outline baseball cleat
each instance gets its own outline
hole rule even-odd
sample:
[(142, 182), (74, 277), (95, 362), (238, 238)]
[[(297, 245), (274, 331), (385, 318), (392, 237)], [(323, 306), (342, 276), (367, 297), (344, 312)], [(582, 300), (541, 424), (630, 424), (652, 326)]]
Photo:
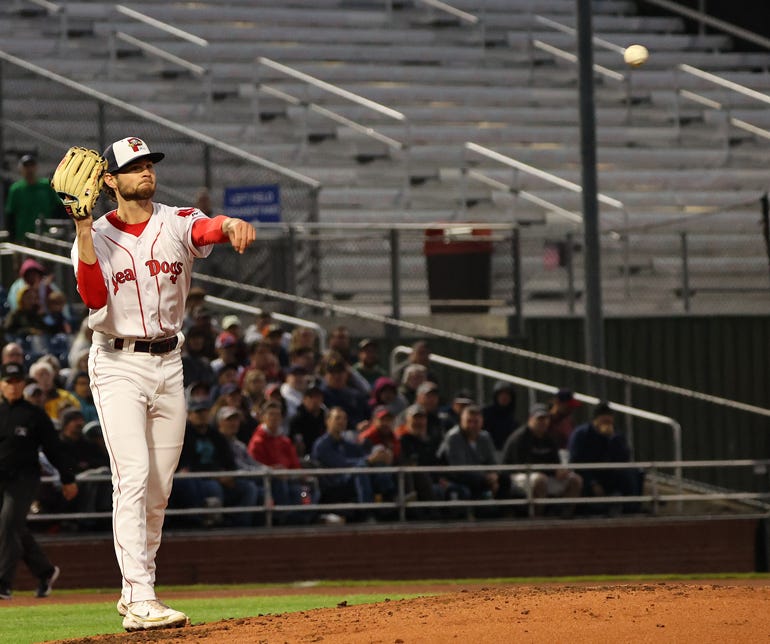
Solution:
[(49, 597), (53, 586), (59, 577), (60, 573), (60, 569), (58, 566), (54, 566), (54, 568), (50, 575), (40, 578), (39, 584), (36, 593), (36, 597), (41, 598)]
[(126, 616), (128, 609), (128, 605), (121, 596), (116, 605), (117, 612), (122, 616)]
[(170, 608), (158, 600), (145, 600), (127, 604), (127, 611), (123, 621), (123, 626), (125, 630), (130, 632), (135, 631), (182, 627), (189, 624), (189, 619), (184, 613)]

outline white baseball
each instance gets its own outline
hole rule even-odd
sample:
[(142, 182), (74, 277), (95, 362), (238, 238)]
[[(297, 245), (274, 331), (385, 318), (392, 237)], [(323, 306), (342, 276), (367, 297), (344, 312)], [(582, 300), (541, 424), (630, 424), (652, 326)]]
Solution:
[(649, 51), (644, 45), (634, 44), (626, 48), (623, 53), (624, 61), (629, 65), (635, 67), (643, 65), (647, 60), (649, 56)]

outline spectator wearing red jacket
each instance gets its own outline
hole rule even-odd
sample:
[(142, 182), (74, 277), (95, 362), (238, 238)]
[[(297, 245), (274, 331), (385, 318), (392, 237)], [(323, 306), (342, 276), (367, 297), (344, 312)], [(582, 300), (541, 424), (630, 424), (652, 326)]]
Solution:
[[(275, 469), (300, 469), (301, 465), (293, 442), (282, 433), (283, 413), (282, 407), (278, 402), (268, 401), (262, 407), (260, 413), (260, 424), (249, 441), (248, 452), (258, 462)], [(275, 505), (295, 505), (314, 501), (312, 492), (304, 482), (293, 477), (274, 477), (271, 481), (271, 492)], [(278, 522), (285, 523), (296, 519), (293, 514), (279, 515)], [(295, 513), (305, 515), (308, 520), (311, 515), (307, 513)]]

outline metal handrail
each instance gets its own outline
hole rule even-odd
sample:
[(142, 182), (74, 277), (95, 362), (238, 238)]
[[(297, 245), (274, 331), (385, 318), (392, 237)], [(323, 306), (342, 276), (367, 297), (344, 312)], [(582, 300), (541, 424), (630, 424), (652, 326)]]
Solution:
[[(553, 396), (558, 392), (559, 387), (486, 368), (473, 364), (431, 353), (430, 358), (432, 362), (477, 375), (477, 400), (483, 399), (483, 384), (478, 376), (505, 381), (526, 388), (530, 393), (530, 403), (534, 403), (533, 391), (539, 391)], [(609, 402), (609, 406), (612, 410), (638, 418), (670, 426), (672, 433), (674, 461), (682, 461), (682, 439), (681, 426), (675, 419), (662, 415), (619, 403)], [(398, 355), (409, 355), (413, 352), (411, 347), (400, 345), (392, 349), (390, 356), (391, 373), (397, 373), (400, 366), (396, 359)], [(577, 400), (592, 405), (596, 405), (600, 402), (599, 398), (586, 394), (575, 392), (574, 396)], [(675, 473), (678, 489), (682, 484), (682, 468), (677, 468)]]
[(109, 74), (113, 75), (117, 57), (117, 48), (116, 41), (121, 41), (136, 47), (147, 53), (181, 67), (202, 78), (204, 92), (207, 108), (211, 109), (213, 101), (213, 88), (211, 50), (208, 40), (195, 35), (122, 5), (116, 5), (114, 9), (116, 13), (138, 21), (153, 28), (191, 43), (204, 49), (207, 53), (207, 62), (205, 66), (198, 65), (156, 46), (116, 29), (111, 30), (109, 44), (110, 56)]
[[(411, 133), (409, 120), (403, 113), (305, 73), (301, 71), (268, 58), (260, 56), (256, 59), (255, 71), (254, 112), (255, 126), (259, 126), (260, 116), (258, 94), (264, 92), (295, 105), (304, 106), (305, 112), (301, 137), (301, 149), (304, 154), (307, 140), (307, 112), (312, 111), (352, 129), (403, 153), (404, 169), (404, 182), (401, 196), (403, 204), (408, 206), (410, 189), (410, 165)], [(304, 83), (306, 87), (310, 86), (371, 110), (383, 116), (401, 123), (404, 128), (404, 140), (400, 141), (379, 132), (373, 127), (363, 125), (314, 102), (294, 96), (282, 90), (262, 82), (260, 71), (262, 66)]]
[[(752, 414), (770, 418), (770, 409), (649, 379), (520, 348), (426, 325), (382, 315), (343, 305), (329, 303), (324, 301), (231, 280), (193, 273), (193, 278), (204, 278), (212, 284), (298, 305), (303, 305), (335, 315), (370, 321), (390, 327), (397, 327), (418, 336), (442, 338), (474, 347), (479, 356), (486, 350), (496, 352), (618, 381), (626, 385), (635, 385)], [(70, 258), (35, 250), (22, 245), (2, 241), (0, 251), (19, 252), (63, 264), (71, 264)], [(485, 224), (478, 223), (477, 227), (489, 227)], [(480, 358), (478, 364), (484, 363)]]
[[(757, 91), (735, 82), (723, 78), (715, 74), (708, 72), (687, 64), (679, 64), (675, 69), (690, 75), (764, 104), (770, 106), (770, 95)], [(726, 106), (720, 102), (701, 95), (694, 91), (677, 88), (677, 96), (687, 99), (709, 108), (718, 110), (726, 113), (728, 123), (762, 138), (770, 139), (770, 130), (754, 125), (743, 120), (730, 116), (730, 105)], [(725, 142), (729, 148), (729, 132)], [(677, 99), (676, 107), (679, 112), (679, 103)]]
[[(759, 510), (768, 511), (768, 493), (706, 491), (685, 493), (680, 489), (671, 495), (660, 491), (659, 472), (670, 469), (681, 470), (686, 468), (701, 469), (705, 467), (750, 467), (756, 470), (770, 466), (770, 460), (743, 460), (677, 461), (652, 461), (620, 463), (519, 464), (359, 467), (333, 468), (312, 467), (297, 469), (228, 470), (201, 472), (176, 472), (174, 479), (215, 478), (224, 477), (254, 479), (261, 479), (266, 492), (264, 504), (251, 506), (201, 507), (182, 509), (171, 508), (166, 510), (167, 516), (249, 513), (264, 513), (267, 526), (271, 526), (273, 514), (283, 512), (324, 512), (354, 510), (399, 510), (399, 521), (405, 521), (407, 508), (486, 508), (527, 507), (530, 516), (534, 516), (536, 506), (567, 505), (651, 503), (653, 514), (657, 514), (661, 504), (673, 500), (679, 509), (684, 501), (732, 501), (759, 502)], [(414, 473), (450, 475), (456, 473), (483, 473), (491, 471), (507, 474), (557, 471), (566, 468), (576, 472), (599, 470), (637, 470), (649, 475), (651, 493), (628, 496), (534, 498), (531, 487), (526, 492), (526, 498), (498, 499), (474, 499), (421, 501), (414, 500), (406, 494), (406, 476)], [(393, 474), (396, 478), (396, 496), (393, 501), (362, 503), (357, 502), (297, 505), (274, 505), (269, 491), (271, 479), (337, 476), (348, 474), (356, 475)], [(32, 521), (98, 519), (112, 517), (112, 512), (74, 512), (70, 513), (30, 513), (27, 518)], [(84, 473), (75, 477), (80, 485), (91, 483), (110, 483), (111, 475), (107, 473)], [(59, 476), (41, 477), (41, 483), (60, 484)]]
[[(0, 59), (64, 86), (100, 102), (125, 111), (138, 117), (147, 120), (176, 132), (198, 142), (231, 154), (245, 161), (253, 163), (293, 181), (300, 183), (312, 190), (318, 190), (322, 187), (320, 182), (293, 170), (191, 129), (183, 125), (127, 103), (123, 100), (110, 96), (15, 56), (4, 51), (0, 50)], [(67, 150), (68, 144), (61, 143), (62, 151)]]
[[(472, 142), (466, 142), (462, 148), (461, 161), (461, 202), (465, 208), (467, 189), (467, 178), (483, 181), (489, 185), (495, 180), (485, 176), (479, 171), (470, 167), (466, 152), (472, 152), (550, 183), (578, 194), (582, 194), (582, 186), (488, 148)], [(497, 182), (499, 187), (543, 208), (575, 223), (582, 223), (583, 219), (582, 215), (557, 206), (524, 190)], [(630, 244), (627, 236), (614, 233), (623, 241), (624, 283), (625, 296), (630, 298)], [(624, 202), (599, 192), (596, 197), (599, 202), (620, 210), (622, 218), (622, 228), (629, 228), (629, 214)], [(613, 233), (618, 226), (614, 226), (609, 232)]]
[(704, 12), (689, 8), (668, 0), (644, 0), (645, 2), (678, 14), (698, 22), (701, 28), (706, 25), (719, 29), (729, 34), (770, 50), (770, 39), (764, 37), (756, 33), (737, 26), (709, 15)]

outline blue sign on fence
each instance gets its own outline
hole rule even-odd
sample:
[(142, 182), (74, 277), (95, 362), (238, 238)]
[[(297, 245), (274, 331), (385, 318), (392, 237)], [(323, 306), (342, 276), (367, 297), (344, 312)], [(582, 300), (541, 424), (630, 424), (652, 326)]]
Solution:
[(277, 183), (272, 185), (228, 187), (224, 189), (224, 211), (227, 216), (240, 218), (247, 221), (270, 222), (279, 222), (281, 218), (280, 187)]

